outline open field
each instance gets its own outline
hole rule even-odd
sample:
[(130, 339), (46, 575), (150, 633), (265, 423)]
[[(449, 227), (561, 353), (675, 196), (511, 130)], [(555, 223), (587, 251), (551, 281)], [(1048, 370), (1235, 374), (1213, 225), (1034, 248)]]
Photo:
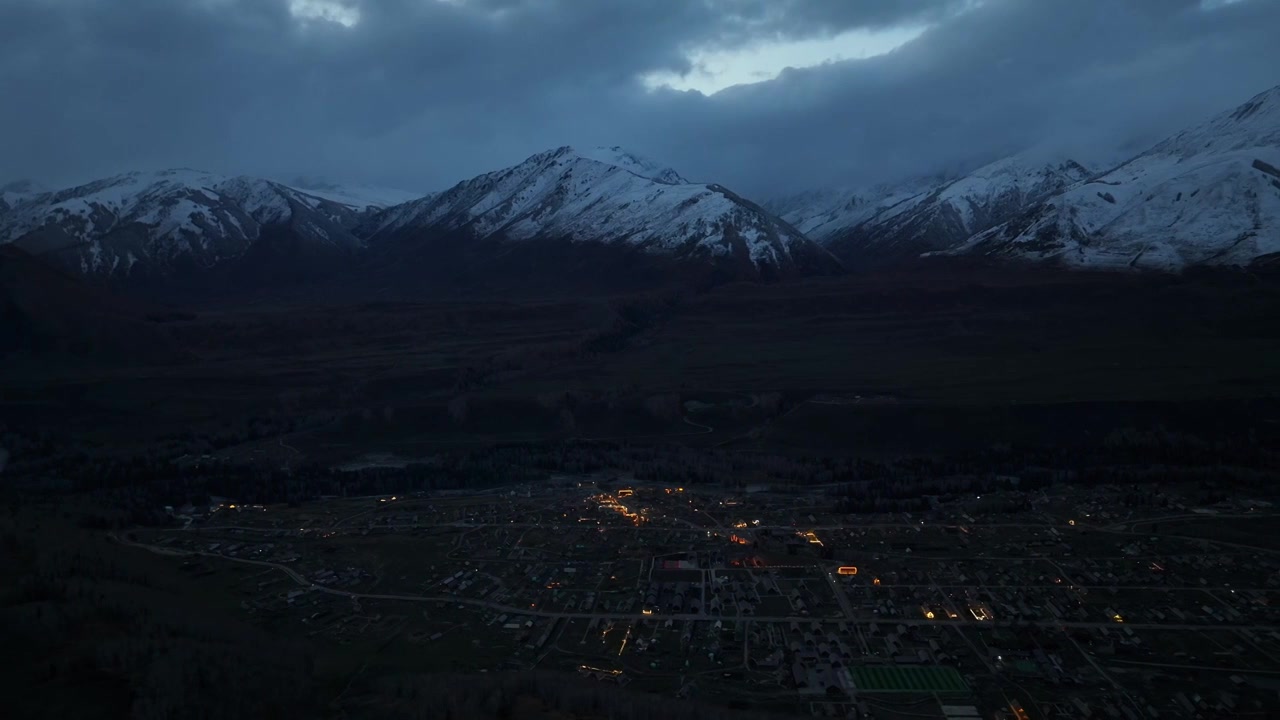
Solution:
[(1207, 540), (1229, 542), (1250, 546), (1259, 546), (1274, 550), (1280, 550), (1280, 538), (1275, 535), (1274, 528), (1256, 518), (1219, 518), (1210, 515), (1197, 517), (1185, 517), (1157, 523), (1142, 524), (1136, 527), (1136, 531), (1153, 531), (1192, 538), (1201, 538)]
[(247, 439), (229, 452), (271, 464), (293, 461), (345, 462), (375, 452), (414, 459), (451, 446), (577, 438), (828, 452), (926, 451), (1000, 442), (1096, 442), (1118, 427), (1227, 434), (1280, 432), (1275, 399), (1280, 380), (1280, 285), (1251, 277), (1203, 277), (1059, 275), (1036, 272), (1021, 278), (991, 274), (828, 279), (768, 286), (725, 286), (702, 294), (512, 303), (373, 304), (330, 308), (263, 305), (199, 309), (155, 325), (189, 355), (183, 362), (73, 366), (51, 362), (4, 375), (0, 418), (72, 431), (104, 440), (146, 442), (175, 430)]

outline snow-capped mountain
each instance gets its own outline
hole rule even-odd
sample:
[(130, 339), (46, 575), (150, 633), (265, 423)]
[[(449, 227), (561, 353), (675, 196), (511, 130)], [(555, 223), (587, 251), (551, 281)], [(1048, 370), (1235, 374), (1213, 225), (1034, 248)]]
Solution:
[(1234, 109), (1169, 138), (1105, 174), (1075, 186), (1017, 218), (973, 237), (955, 252), (1060, 262), (1070, 266), (1176, 269), (1195, 264), (1246, 265), (1258, 257), (1280, 252), (1280, 91), (1280, 86), (1258, 95)]
[(670, 185), (689, 184), (676, 170), (648, 159), (629, 152), (619, 146), (595, 147), (580, 151), (573, 151), (584, 158), (620, 168), (635, 175)]
[(763, 206), (820, 244), (826, 244), (835, 237), (862, 223), (878, 213), (923, 196), (939, 182), (934, 180), (875, 185), (868, 188), (839, 188), (812, 190), (766, 201)]
[(692, 184), (671, 169), (615, 147), (579, 151), (567, 146), (532, 156), (516, 166), (469, 179), (440, 194), (375, 214), (367, 230), (372, 246), (388, 238), (447, 232), (471, 240), (495, 239), (508, 243), (540, 239), (623, 246), (656, 255), (726, 262), (757, 272), (836, 269), (837, 261), (794, 228), (719, 185)]
[(998, 160), (959, 178), (923, 178), (895, 185), (881, 186), (858, 192), (823, 193), (792, 199), (793, 207), (782, 216), (827, 246), (831, 251), (851, 266), (876, 266), (915, 257), (924, 252), (953, 247), (963, 243), (974, 234), (1013, 218), (1028, 208), (1088, 177), (1086, 168), (1067, 158), (1045, 158), (1041, 153), (1026, 153)]
[(164, 275), (177, 266), (205, 268), (242, 256), (274, 229), (293, 235), (291, 239), (316, 248), (351, 250), (361, 244), (349, 229), (357, 223), (359, 214), (352, 206), (301, 192), (278, 183), (250, 177), (227, 177), (191, 170), (128, 173), (60, 191), (17, 195), (0, 216), (0, 243), (11, 243), (35, 255), (52, 257), (85, 274), (124, 277), (139, 275)]
[(20, 202), (44, 191), (42, 186), (32, 180), (16, 180), (0, 186), (0, 212), (3, 212), (15, 206)]

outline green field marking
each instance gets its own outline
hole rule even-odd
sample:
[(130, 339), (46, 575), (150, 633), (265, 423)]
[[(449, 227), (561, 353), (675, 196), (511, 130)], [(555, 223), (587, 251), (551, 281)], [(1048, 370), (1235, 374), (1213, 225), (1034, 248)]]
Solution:
[(909, 693), (932, 692), (967, 692), (969, 688), (957, 671), (953, 668), (941, 666), (880, 667), (873, 666), (850, 668), (855, 684), (860, 692), (896, 692)]

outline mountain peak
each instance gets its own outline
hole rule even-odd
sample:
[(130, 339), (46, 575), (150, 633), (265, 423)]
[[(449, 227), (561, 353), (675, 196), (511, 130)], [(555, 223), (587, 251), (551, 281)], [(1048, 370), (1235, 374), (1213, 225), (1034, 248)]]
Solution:
[(1219, 114), (1205, 122), (1177, 134), (1156, 145), (1147, 152), (1187, 158), (1207, 153), (1218, 153), (1257, 147), (1274, 147), (1280, 144), (1280, 85), (1259, 94), (1230, 110)]
[(1239, 106), (1229, 116), (1236, 121), (1243, 121), (1261, 111), (1274, 111), (1280, 107), (1280, 84), (1255, 96)]
[(614, 166), (641, 177), (665, 184), (674, 185), (689, 183), (677, 171), (669, 167), (615, 145), (609, 147), (599, 146), (585, 150), (572, 150), (578, 157)]
[(676, 258), (700, 257), (726, 267), (751, 268), (748, 273), (791, 271), (803, 267), (815, 271), (838, 267), (838, 263), (795, 229), (719, 186), (689, 183), (671, 169), (616, 146), (582, 150), (564, 146), (532, 156), (517, 166), (487, 173), (462, 182), (441, 194), (376, 215), (369, 242), (376, 244), (393, 237), (419, 237), (428, 233), (466, 234), (474, 238), (508, 242), (544, 240), (612, 246)]
[(668, 185), (689, 184), (676, 170), (619, 146), (599, 146), (583, 149), (565, 145), (531, 156), (522, 165), (539, 165), (554, 161), (559, 162), (574, 159), (593, 162), (614, 167), (645, 179)]

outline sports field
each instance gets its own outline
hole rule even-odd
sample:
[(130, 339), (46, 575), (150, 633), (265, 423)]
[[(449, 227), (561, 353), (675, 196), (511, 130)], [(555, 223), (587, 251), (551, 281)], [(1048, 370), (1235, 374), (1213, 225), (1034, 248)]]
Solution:
[(954, 668), (938, 666), (918, 667), (856, 667), (850, 669), (857, 690), (863, 692), (967, 692), (969, 688), (959, 674)]

